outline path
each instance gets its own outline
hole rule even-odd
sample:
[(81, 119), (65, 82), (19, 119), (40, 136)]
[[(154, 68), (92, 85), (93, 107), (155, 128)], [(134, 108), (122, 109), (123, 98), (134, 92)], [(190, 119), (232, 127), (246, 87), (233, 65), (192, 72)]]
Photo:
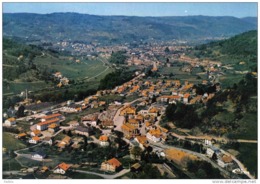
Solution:
[(94, 172), (79, 170), (72, 170), (75, 172), (83, 173), (87, 174), (91, 174), (100, 176), (104, 178), (105, 179), (114, 179), (123, 175), (131, 171), (129, 170), (131, 169), (124, 169), (119, 172), (113, 175), (102, 174)]
[[(105, 69), (101, 72), (98, 74), (94, 76), (89, 78), (88, 77), (84, 77), (88, 80), (92, 79), (101, 75), (109, 69), (109, 66), (107, 66), (106, 69)], [(104, 67), (106, 63), (102, 60), (100, 60), (103, 64)]]

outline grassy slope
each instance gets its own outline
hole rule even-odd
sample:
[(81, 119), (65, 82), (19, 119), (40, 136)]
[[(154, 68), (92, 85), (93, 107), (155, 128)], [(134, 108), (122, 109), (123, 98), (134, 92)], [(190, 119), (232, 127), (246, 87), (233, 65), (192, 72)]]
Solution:
[(16, 139), (15, 139), (14, 135), (11, 134), (6, 132), (3, 132), (3, 147), (6, 148), (8, 149), (6, 150), (18, 150), (26, 147), (27, 146), (20, 141)]

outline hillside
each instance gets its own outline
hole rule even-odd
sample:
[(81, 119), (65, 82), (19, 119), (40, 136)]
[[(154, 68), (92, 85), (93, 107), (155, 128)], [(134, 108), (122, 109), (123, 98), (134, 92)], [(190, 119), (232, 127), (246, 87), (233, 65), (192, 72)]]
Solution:
[(249, 18), (239, 18), (223, 16), (223, 17), (196, 16), (172, 17), (141, 17), (119, 16), (98, 16), (85, 14), (71, 13), (34, 14), (26, 13), (17, 13), (13, 14), (9, 13), (3, 13), (3, 36), (13, 36), (26, 39), (28, 41), (52, 41), (69, 40), (89, 43), (90, 42), (97, 41), (105, 44), (130, 42), (144, 40), (162, 40), (185, 39), (189, 40), (200, 39), (211, 39), (215, 37), (227, 37), (241, 33), (250, 30), (256, 29), (257, 18), (253, 17)]
[(220, 61), (224, 64), (229, 64), (233, 66), (235, 70), (241, 70), (239, 71), (247, 70), (256, 71), (257, 65), (257, 31), (249, 31), (238, 35), (237, 35), (231, 38), (221, 41), (214, 42), (197, 46), (188, 53), (191, 57), (197, 57), (203, 59), (207, 58), (213, 60)]

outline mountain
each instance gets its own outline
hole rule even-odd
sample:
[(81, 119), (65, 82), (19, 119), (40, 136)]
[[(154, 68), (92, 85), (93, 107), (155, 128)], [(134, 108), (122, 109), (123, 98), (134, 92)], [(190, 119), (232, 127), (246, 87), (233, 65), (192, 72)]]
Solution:
[(52, 41), (69, 40), (89, 43), (95, 41), (106, 44), (130, 42), (142, 40), (148, 41), (155, 40), (166, 40), (181, 39), (192, 40), (219, 37), (228, 37), (247, 31), (257, 29), (257, 17), (245, 18), (239, 18), (224, 16), (220, 17), (200, 16), (187, 16), (165, 17), (146, 17), (124, 16), (101, 16), (73, 13), (61, 13), (43, 14), (21, 13), (3, 13), (3, 35), (21, 38), (25, 38), (29, 41), (43, 41), (47, 42)]
[(247, 64), (243, 66), (245, 67), (240, 66), (240, 69), (241, 68), (249, 67), (246, 69), (250, 69), (254, 70), (257, 65), (257, 32), (256, 30), (252, 30), (235, 36), (225, 40), (213, 42), (195, 47), (190, 54), (196, 57), (203, 58), (207, 58), (220, 61), (227, 64), (227, 63), (232, 64), (240, 65), (242, 64), (238, 64), (242, 61), (246, 63)]

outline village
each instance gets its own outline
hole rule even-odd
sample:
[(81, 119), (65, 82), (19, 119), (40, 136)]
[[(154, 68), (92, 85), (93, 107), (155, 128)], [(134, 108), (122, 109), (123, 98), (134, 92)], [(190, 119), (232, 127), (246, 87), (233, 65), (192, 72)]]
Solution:
[[(222, 142), (218, 138), (207, 136), (196, 137), (179, 135), (175, 132), (170, 132), (167, 128), (160, 126), (160, 122), (165, 113), (167, 105), (181, 103), (188, 105), (200, 103), (204, 104), (209, 100), (214, 97), (215, 92), (199, 95), (193, 87), (195, 84), (191, 82), (171, 79), (152, 79), (146, 78), (146, 74), (137, 72), (135, 77), (131, 80), (111, 90), (103, 90), (97, 91), (96, 95), (90, 96), (79, 102), (75, 102), (70, 100), (57, 106), (52, 106), (50, 110), (28, 112), (26, 117), (16, 119), (12, 117), (5, 120), (3, 125), (6, 129), (15, 127), (21, 130), (13, 135), (17, 140), (27, 143), (28, 147), (21, 150), (14, 150), (18, 157), (30, 159), (39, 163), (37, 166), (24, 168), (20, 172), (30, 172), (37, 173), (37, 176), (42, 175), (46, 178), (70, 178), (69, 172), (91, 172), (104, 178), (114, 178), (122, 176), (129, 172), (138, 172), (142, 169), (141, 158), (142, 151), (150, 154), (148, 150), (152, 150), (153, 154), (163, 163), (160, 169), (162, 173), (168, 173), (169, 178), (175, 178), (172, 169), (163, 160), (172, 160), (173, 155), (169, 155), (169, 149), (175, 149), (179, 152), (194, 156), (199, 159), (205, 160), (220, 170), (223, 175), (228, 178), (239, 178), (241, 174), (245, 174), (251, 177), (240, 162), (232, 155), (213, 145)], [(88, 155), (92, 155), (91, 145), (93, 149), (109, 149), (116, 150), (116, 154), (111, 153), (102, 158), (99, 163), (93, 161), (93, 155), (88, 158), (71, 162), (71, 160), (60, 162), (54, 162), (56, 155), (65, 152), (69, 153), (73, 150), (77, 150), (83, 154), (88, 149)], [(193, 145), (195, 144), (200, 145), (200, 153), (166, 144), (168, 139), (175, 139), (178, 141), (186, 141)], [(207, 75), (209, 80), (201, 80), (201, 84), (206, 86), (215, 83), (214, 76), (217, 66), (208, 63), (211, 76)], [(118, 95), (125, 98), (134, 97), (131, 101), (125, 102), (118, 100), (112, 101), (104, 100), (104, 98), (112, 95)], [(152, 72), (156, 72), (162, 63), (153, 62)], [(118, 160), (126, 157), (135, 162), (131, 166), (129, 160), (123, 163)], [(216, 92), (221, 90), (221, 85), (217, 83), (216, 88)], [(42, 149), (42, 145), (49, 145), (49, 147)], [(3, 147), (5, 153), (11, 152)], [(31, 101), (26, 96), (25, 102)], [(94, 166), (94, 170), (88, 169)], [(118, 152), (122, 152), (121, 156)]]

